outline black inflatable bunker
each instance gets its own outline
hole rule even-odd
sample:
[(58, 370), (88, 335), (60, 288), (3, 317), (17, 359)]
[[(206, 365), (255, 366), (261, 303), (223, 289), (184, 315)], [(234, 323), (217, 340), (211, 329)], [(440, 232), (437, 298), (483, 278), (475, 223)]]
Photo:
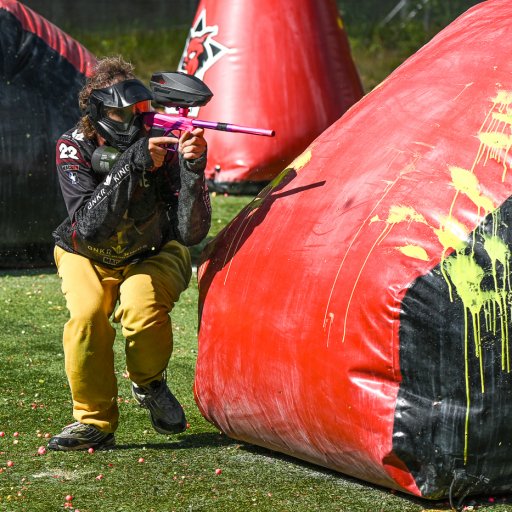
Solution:
[(66, 214), (55, 171), (55, 142), (61, 133), (73, 126), (79, 116), (77, 95), (95, 59), (87, 50), (58, 28), (19, 2), (12, 0), (0, 0), (0, 221), (0, 268), (26, 267), (44, 265), (52, 261), (52, 230)]

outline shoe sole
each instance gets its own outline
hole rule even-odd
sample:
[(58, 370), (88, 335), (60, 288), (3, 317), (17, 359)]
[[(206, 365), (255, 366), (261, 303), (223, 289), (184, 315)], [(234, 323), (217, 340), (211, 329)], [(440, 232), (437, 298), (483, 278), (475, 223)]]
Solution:
[(47, 445), (47, 449), (55, 451), (85, 451), (92, 447), (95, 451), (98, 450), (106, 450), (115, 447), (115, 438), (110, 440), (104, 443), (98, 444), (93, 443), (74, 446), (66, 446), (60, 445), (56, 443), (51, 444), (51, 442)]
[(148, 415), (151, 421), (153, 427), (155, 431), (161, 434), (166, 435), (173, 435), (181, 433), (185, 431), (187, 427), (186, 426), (186, 421), (184, 425), (180, 424), (176, 426), (176, 428), (171, 431), (172, 430), (165, 430), (156, 425), (152, 418), (151, 413), (152, 412), (148, 411)]
[(133, 398), (137, 401), (140, 407), (146, 409), (150, 420), (153, 427), (156, 432), (165, 435), (173, 435), (178, 434), (184, 432), (187, 428), (186, 418), (184, 422), (176, 425), (176, 427), (171, 430), (165, 430), (158, 426), (153, 419), (151, 411), (148, 407), (142, 405), (133, 388), (131, 389)]

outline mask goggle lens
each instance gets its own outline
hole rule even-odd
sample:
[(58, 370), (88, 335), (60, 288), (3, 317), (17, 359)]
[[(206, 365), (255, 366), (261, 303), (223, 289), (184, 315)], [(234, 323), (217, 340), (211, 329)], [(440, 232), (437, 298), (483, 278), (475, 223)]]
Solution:
[(106, 108), (106, 116), (113, 121), (121, 123), (127, 125), (132, 122), (133, 117), (137, 114), (148, 112), (151, 110), (151, 101), (145, 101), (139, 102), (133, 105), (122, 108)]
[(122, 108), (106, 108), (106, 116), (112, 120), (124, 124), (129, 124), (132, 120), (134, 116), (134, 105)]
[(134, 107), (134, 111), (136, 114), (149, 112), (152, 110), (151, 106), (151, 102), (152, 101), (148, 100), (147, 101), (143, 101), (139, 102), (132, 106)]

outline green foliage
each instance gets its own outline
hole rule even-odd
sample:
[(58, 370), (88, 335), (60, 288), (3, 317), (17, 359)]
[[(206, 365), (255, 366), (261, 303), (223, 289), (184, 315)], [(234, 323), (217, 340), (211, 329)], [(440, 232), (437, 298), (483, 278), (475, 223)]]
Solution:
[(191, 248), (191, 253), (193, 264), (199, 264), (201, 259), (201, 253), (204, 248), (226, 225), (241, 209), (253, 199), (251, 196), (226, 196), (214, 192), (210, 196), (212, 207), (212, 221), (210, 230), (206, 238), (199, 244)]
[(398, 29), (411, 22), (415, 23), (420, 22), (424, 31), (431, 32), (447, 25), (457, 17), (473, 6), (483, 1), (481, 0), (367, 0), (363, 2), (359, 0), (337, 0), (338, 7), (347, 23), (361, 33), (371, 33), (374, 28), (388, 23)]
[(71, 29), (67, 32), (75, 39), (83, 45), (98, 58), (113, 55), (121, 55), (135, 65), (137, 75), (147, 83), (153, 72), (165, 70), (169, 71), (176, 70), (182, 53), (188, 33), (188, 28), (180, 28), (152, 29), (126, 28), (122, 30), (118, 28), (113, 30), (98, 32), (91, 32), (78, 29)]
[[(408, 0), (405, 7), (391, 19), (384, 22), (399, 0), (383, 0), (362, 2), (358, 0), (338, 0), (337, 4), (345, 22), (356, 64), (366, 91), (370, 91), (392, 72), (395, 68), (427, 42), (440, 30), (469, 8), (480, 2), (476, 0)], [(82, 29), (73, 25), (65, 28), (68, 33), (98, 57), (119, 54), (134, 64), (139, 77), (147, 82), (152, 72), (159, 70), (175, 70), (178, 65), (190, 27), (161, 28), (161, 24), (153, 28), (141, 27), (136, 19), (131, 25), (117, 25), (93, 31)]]
[(396, 23), (389, 25), (379, 26), (375, 25), (369, 33), (358, 33), (355, 29), (349, 38), (354, 60), (360, 74), (364, 89), (367, 93), (376, 86), (404, 61), (407, 57), (413, 54), (431, 39), (434, 33), (427, 33), (420, 24), (414, 20), (402, 26)]
[(338, 4), (344, 18), (352, 50), (354, 60), (360, 74), (365, 91), (369, 92), (385, 78), (405, 60), (433, 38), (436, 34), (469, 8), (480, 2), (476, 0), (453, 0), (449, 2), (442, 0), (408, 0), (405, 5), (395, 16), (388, 20), (386, 18), (399, 3), (399, 0), (386, 0), (379, 2), (361, 2), (357, 0), (340, 0)]

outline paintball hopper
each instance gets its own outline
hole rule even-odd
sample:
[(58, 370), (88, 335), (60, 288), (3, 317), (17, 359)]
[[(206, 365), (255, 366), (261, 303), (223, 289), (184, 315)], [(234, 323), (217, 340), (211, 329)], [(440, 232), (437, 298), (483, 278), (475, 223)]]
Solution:
[(213, 95), (212, 91), (208, 88), (204, 82), (195, 76), (177, 72), (155, 72), (150, 79), (150, 88), (153, 93), (154, 101), (165, 107), (170, 107), (187, 108), (203, 106), (207, 104)]

